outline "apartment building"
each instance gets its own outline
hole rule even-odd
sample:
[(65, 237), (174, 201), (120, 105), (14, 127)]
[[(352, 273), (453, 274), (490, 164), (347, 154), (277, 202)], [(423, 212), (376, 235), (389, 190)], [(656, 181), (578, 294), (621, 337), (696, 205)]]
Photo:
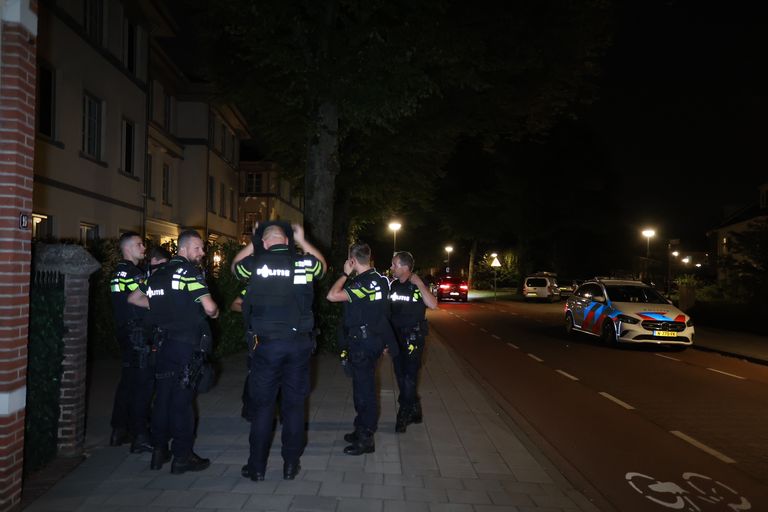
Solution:
[(115, 237), (132, 229), (160, 242), (176, 237), (181, 230), (192, 228), (212, 239), (237, 238), (237, 146), (248, 134), (245, 121), (234, 106), (217, 103), (209, 86), (191, 79), (162, 45), (176, 35), (177, 27), (162, 3), (149, 0), (42, 0), (39, 5), (37, 121), (33, 215), (33, 237), (71, 239), (87, 244), (97, 237)]
[(282, 175), (276, 163), (265, 161), (241, 161), (240, 166), (240, 224), (241, 241), (249, 240), (255, 223), (271, 220), (282, 220), (292, 223), (303, 223), (304, 196), (294, 192), (291, 182)]

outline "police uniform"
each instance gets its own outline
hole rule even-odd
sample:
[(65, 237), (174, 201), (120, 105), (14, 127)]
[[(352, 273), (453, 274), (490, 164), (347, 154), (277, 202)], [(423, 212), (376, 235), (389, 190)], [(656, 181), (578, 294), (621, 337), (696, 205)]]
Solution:
[(156, 368), (157, 390), (152, 417), (152, 441), (155, 448), (151, 469), (159, 469), (167, 459), (167, 448), (169, 440), (173, 440), (171, 450), (174, 457), (173, 473), (186, 472), (186, 461), (192, 461), (193, 469), (201, 469), (210, 463), (205, 459), (200, 459), (193, 452), (195, 418), (193, 407), (198, 375), (195, 371), (194, 357), (204, 348), (210, 351), (210, 330), (205, 312), (199, 301), (204, 296), (209, 294), (201, 269), (182, 256), (175, 256), (147, 280), (145, 293), (150, 303), (150, 321), (157, 327), (158, 341)]
[(344, 289), (350, 300), (344, 305), (342, 346), (348, 351), (348, 365), (351, 369), (353, 384), (353, 398), (356, 415), (354, 422), (355, 431), (344, 438), (353, 444), (345, 449), (345, 453), (357, 455), (374, 451), (373, 435), (377, 429), (378, 421), (378, 408), (375, 381), (376, 364), (386, 344), (392, 348), (393, 337), (388, 318), (389, 314), (388, 307), (389, 281), (374, 269), (368, 269), (345, 283)]
[(128, 260), (119, 260), (110, 282), (110, 292), (117, 339), (120, 345), (122, 366), (120, 381), (116, 390), (111, 421), (114, 431), (111, 442), (114, 446), (126, 440), (121, 436), (121, 432), (128, 432), (135, 439), (130, 450), (138, 452), (151, 450), (148, 430), (149, 412), (154, 383), (154, 371), (149, 362), (149, 338), (145, 330), (144, 320), (146, 315), (146, 309), (135, 306), (127, 302), (128, 295), (144, 283), (144, 273), (138, 267)]
[(247, 413), (250, 422), (250, 454), (248, 463), (242, 470), (243, 475), (254, 480), (262, 480), (265, 472), (272, 436), (272, 429), (278, 390), (281, 394), (280, 411), (282, 423), (282, 455), (284, 462), (284, 478), (293, 478), (305, 446), (305, 402), (310, 390), (309, 360), (314, 347), (313, 282), (323, 274), (322, 263), (313, 255), (295, 255), (287, 245), (277, 244), (272, 246), (266, 251), (246, 257), (235, 266), (237, 277), (249, 281), (243, 304), (243, 315), (248, 320), (246, 339), (251, 352), (248, 382)]
[(418, 374), (420, 367), (427, 329), (427, 324), (425, 315), (426, 307), (421, 292), (417, 286), (410, 281), (402, 282), (397, 279), (390, 284), (391, 321), (397, 338), (400, 351), (397, 357), (393, 357), (393, 365), (400, 392), (398, 397), (399, 407), (396, 430), (403, 433), (408, 423), (420, 423), (422, 414), (417, 390)]

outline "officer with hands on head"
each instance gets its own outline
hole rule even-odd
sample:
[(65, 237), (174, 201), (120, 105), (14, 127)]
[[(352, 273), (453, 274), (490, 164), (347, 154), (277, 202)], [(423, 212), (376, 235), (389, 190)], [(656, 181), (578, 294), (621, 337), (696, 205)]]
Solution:
[(148, 430), (149, 414), (154, 382), (154, 370), (149, 363), (150, 339), (144, 328), (144, 321), (146, 310), (129, 303), (127, 297), (143, 283), (145, 274), (137, 265), (145, 257), (145, 247), (141, 236), (134, 232), (127, 232), (120, 236), (118, 243), (122, 258), (117, 264), (110, 282), (110, 292), (117, 337), (121, 352), (122, 366), (120, 379), (115, 395), (111, 423), (113, 429), (110, 440), (110, 446), (117, 446), (131, 440), (130, 453), (152, 452)]
[[(314, 297), (314, 281), (323, 275), (326, 264), (324, 257), (306, 238), (302, 226), (278, 222), (266, 222), (254, 235), (254, 239), (237, 254), (232, 263), (233, 274), (248, 282), (242, 305), (244, 319), (247, 323), (246, 339), (250, 352), (246, 413), (251, 423), (249, 440), (250, 452), (248, 463), (240, 470), (243, 477), (256, 481), (264, 480), (272, 436), (272, 430), (278, 391), (281, 393), (280, 414), (282, 421), (282, 439), (283, 476), (284, 480), (294, 480), (300, 469), (300, 458), (306, 445), (305, 428), (306, 416), (305, 403), (310, 391), (310, 357), (315, 347), (313, 303)], [(296, 254), (290, 244), (291, 229), (294, 241), (307, 253), (303, 255)]]
[(418, 275), (413, 273), (414, 259), (410, 252), (400, 251), (393, 255), (391, 269), (394, 280), (390, 285), (391, 320), (399, 346), (399, 354), (393, 357), (393, 365), (400, 393), (398, 398), (399, 406), (395, 429), (399, 433), (405, 432), (409, 423), (422, 423), (422, 412), (417, 390), (418, 377), (427, 331), (426, 308), (437, 309), (438, 301)]
[[(200, 367), (196, 362), (201, 351), (210, 352), (210, 328), (206, 318), (218, 318), (219, 311), (208, 290), (200, 265), (205, 254), (203, 240), (195, 230), (188, 230), (181, 233), (178, 240), (178, 253), (152, 275), (141, 289), (128, 299), (134, 303), (148, 305), (150, 309), (150, 324), (157, 326), (155, 342), (158, 346), (156, 366), (156, 395), (152, 417), (152, 438), (153, 450), (150, 469), (159, 470), (173, 456), (171, 474), (182, 474), (188, 471), (201, 471), (210, 466), (210, 460), (201, 458), (193, 452), (195, 420), (193, 404), (201, 374)], [(167, 444), (172, 438), (172, 445), (170, 451)]]
[(327, 299), (332, 302), (345, 302), (344, 307), (340, 345), (348, 354), (347, 366), (351, 368), (353, 387), (353, 398), (356, 415), (354, 422), (355, 431), (345, 434), (344, 438), (349, 444), (343, 452), (352, 456), (375, 452), (374, 434), (378, 424), (378, 406), (375, 379), (376, 364), (386, 345), (392, 354), (397, 348), (389, 321), (388, 307), (389, 281), (371, 266), (371, 250), (367, 244), (353, 244), (349, 250), (349, 258), (344, 262), (342, 274), (332, 286), (327, 295)]

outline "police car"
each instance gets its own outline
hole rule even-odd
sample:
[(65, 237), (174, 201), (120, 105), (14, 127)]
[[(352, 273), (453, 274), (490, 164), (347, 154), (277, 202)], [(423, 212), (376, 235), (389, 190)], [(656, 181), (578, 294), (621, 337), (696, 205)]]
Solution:
[(694, 328), (692, 319), (673, 305), (655, 289), (639, 281), (604, 279), (600, 278), (584, 282), (567, 300), (565, 307), (565, 328), (570, 335), (577, 331), (600, 337), (603, 342), (614, 345), (621, 343), (669, 345), (684, 347), (693, 344)]

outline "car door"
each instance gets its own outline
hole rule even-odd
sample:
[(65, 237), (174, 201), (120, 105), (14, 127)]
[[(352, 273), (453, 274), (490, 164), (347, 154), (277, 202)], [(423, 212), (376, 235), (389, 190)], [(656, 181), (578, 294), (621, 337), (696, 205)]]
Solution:
[(588, 283), (579, 287), (574, 293), (571, 299), (571, 305), (572, 303), (571, 311), (573, 316), (574, 324), (576, 327), (580, 328), (583, 322), (585, 309), (589, 303), (589, 300), (587, 296), (588, 288)]

